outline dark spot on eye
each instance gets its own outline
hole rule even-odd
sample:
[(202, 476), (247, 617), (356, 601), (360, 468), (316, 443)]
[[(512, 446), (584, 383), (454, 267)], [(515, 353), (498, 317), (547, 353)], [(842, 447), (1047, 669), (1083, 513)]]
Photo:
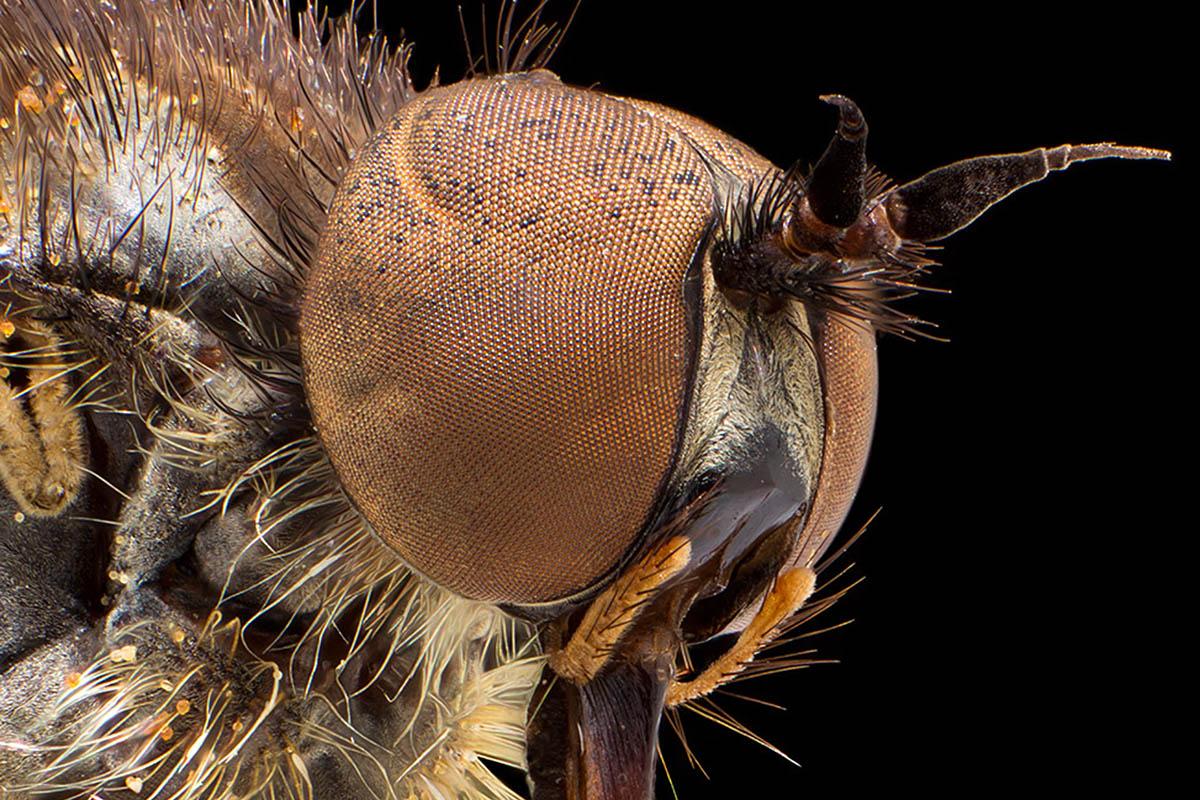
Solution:
[(697, 175), (689, 170), (674, 175), (673, 179), (676, 183), (690, 185), (699, 185), (700, 181)]
[(532, 215), (519, 222), (518, 227), (522, 229), (526, 228), (542, 220), (539, 215)]
[(615, 219), (619, 219), (622, 213), (618, 210), (614, 209), (610, 214), (611, 218)]

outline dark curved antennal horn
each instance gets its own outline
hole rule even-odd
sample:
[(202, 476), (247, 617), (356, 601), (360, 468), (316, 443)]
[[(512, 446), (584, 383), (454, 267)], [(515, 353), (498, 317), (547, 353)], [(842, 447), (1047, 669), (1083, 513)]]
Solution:
[(985, 156), (963, 160), (934, 170), (917, 179), (892, 190), (885, 201), (889, 218), (896, 233), (910, 241), (931, 242), (948, 236), (967, 226), (993, 205), (1022, 187), (1042, 180), (1052, 171), (1062, 170), (1077, 162), (1106, 158), (1170, 160), (1170, 151), (1101, 143), (1081, 145), (1063, 145), (1053, 148), (1040, 148), (1023, 153)]
[(819, 97), (822, 101), (837, 107), (839, 112), (838, 126), (834, 136), (814, 168), (805, 189), (811, 210), (819, 221), (838, 227), (848, 227), (858, 219), (864, 201), (867, 166), (865, 151), (868, 128), (860, 109), (852, 100), (840, 95), (831, 94)]

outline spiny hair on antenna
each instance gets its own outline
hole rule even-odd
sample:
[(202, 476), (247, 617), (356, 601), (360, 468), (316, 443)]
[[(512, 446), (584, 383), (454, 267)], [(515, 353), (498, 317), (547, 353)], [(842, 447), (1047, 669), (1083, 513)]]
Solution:
[(825, 152), (807, 175), (796, 167), (729, 193), (712, 247), (714, 278), (726, 292), (745, 301), (756, 298), (770, 306), (789, 299), (801, 301), (827, 318), (866, 325), (877, 331), (926, 336), (921, 321), (896, 309), (896, 302), (924, 289), (918, 281), (935, 262), (926, 256), (932, 244), (961, 230), (1006, 196), (1076, 162), (1108, 158), (1169, 160), (1170, 152), (1107, 143), (1038, 148), (1027, 152), (970, 158), (934, 170), (898, 187), (873, 170), (866, 160), (867, 126), (859, 106), (842, 95), (825, 95), (820, 98), (838, 109), (838, 125)]
[[(920, 291), (938, 291), (920, 284), (919, 280), (935, 262), (926, 257), (927, 246), (908, 242), (883, 259), (875, 261), (848, 260), (834, 246), (831, 252), (816, 252), (795, 245), (787, 236), (789, 224), (805, 199), (806, 174), (799, 165), (784, 171), (775, 171), (727, 196), (712, 234), (712, 260), (715, 280), (726, 289), (776, 300), (782, 297), (798, 300), (844, 324), (867, 324), (877, 330), (907, 337), (935, 338), (926, 329), (932, 325), (900, 310), (895, 303)], [(865, 184), (870, 193), (886, 191), (890, 181), (874, 170)], [(871, 203), (879, 195), (871, 194), (865, 202)]]

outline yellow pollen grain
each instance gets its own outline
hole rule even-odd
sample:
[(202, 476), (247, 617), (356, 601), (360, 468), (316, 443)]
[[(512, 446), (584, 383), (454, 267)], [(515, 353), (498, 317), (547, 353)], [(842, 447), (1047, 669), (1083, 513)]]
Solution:
[(189, 104), (192, 106), (198, 105), (200, 101), (200, 96), (194, 93), (189, 96)]
[(240, 732), (244, 726), (241, 720), (234, 720), (231, 726), (232, 732), (236, 733)]
[(82, 80), (84, 76), (84, 71), (82, 67), (78, 65), (73, 65), (69, 67), (70, 74), (78, 80)]
[(113, 650), (110, 654), (110, 660), (116, 663), (132, 663), (136, 661), (137, 655), (137, 646), (131, 644)]
[(23, 512), (18, 511), (14, 515), (14, 521), (19, 524), (24, 522), (26, 518)]
[(0, 129), (7, 130), (11, 124), (9, 119), (5, 116), (0, 116)]
[(59, 95), (64, 95), (67, 91), (67, 87), (65, 83), (60, 80), (56, 80), (53, 86), (54, 91)]
[(142, 790), (144, 783), (142, 778), (135, 776), (130, 776), (125, 779), (125, 786), (135, 794), (139, 794)]
[(178, 714), (182, 716), (189, 713), (191, 706), (189, 701), (185, 699), (182, 699), (177, 702), (175, 707)]
[(179, 645), (184, 641), (186, 634), (181, 628), (176, 628), (170, 632), (170, 638), (174, 644)]
[[(4, 366), (0, 366), (0, 379), (6, 379), (11, 375), (9, 368)], [(14, 519), (19, 522), (23, 521), (24, 515), (20, 512), (16, 512), (14, 515)]]
[(42, 100), (31, 86), (26, 85), (17, 91), (17, 100), (21, 107), (35, 114), (40, 114), (45, 110), (45, 106)]
[(161, 730), (159, 735), (164, 742), (169, 742), (174, 736), (173, 729), (169, 726), (164, 726)]
[(72, 689), (77, 687), (80, 683), (82, 679), (82, 674), (78, 672), (72, 672), (66, 675), (64, 682), (67, 688)]

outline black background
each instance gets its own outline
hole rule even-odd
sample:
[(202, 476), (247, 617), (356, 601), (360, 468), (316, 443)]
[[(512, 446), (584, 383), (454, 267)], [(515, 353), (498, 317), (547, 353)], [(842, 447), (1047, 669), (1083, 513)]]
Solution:
[[(722, 705), (800, 762), (800, 769), (709, 723), (688, 718), (688, 737), (711, 778), (689, 769), (668, 730), (663, 737), (679, 797), (802, 796), (831, 789), (854, 796), (881, 785), (939, 796), (1005, 791), (1153, 790), (1183, 753), (1183, 734), (1168, 733), (1190, 705), (1175, 680), (1194, 627), (1184, 616), (1185, 546), (1196, 525), (1170, 512), (1187, 504), (1183, 481), (1191, 478), (1191, 275), (1198, 265), (1182, 175), (1191, 155), (1182, 120), (1195, 95), (1183, 90), (1184, 43), (1179, 21), (1133, 15), (1092, 20), (1082, 10), (1047, 4), (1035, 12), (961, 5), (957, 11), (879, 10), (848, 3), (682, 3), (585, 0), (552, 66), (566, 81), (674, 105), (731, 132), (780, 165), (820, 155), (835, 120), (816, 95), (836, 90), (857, 100), (871, 125), (870, 159), (901, 182), (960, 157), (1106, 139), (1177, 150), (1173, 164), (1110, 162), (1077, 166), (1006, 201), (947, 244), (933, 282), (954, 295), (919, 297), (908, 306), (939, 325), (949, 344), (883, 339), (880, 348), (882, 383), (877, 433), (867, 474), (847, 528), (857, 527), (878, 507), (883, 512), (846, 558), (864, 580), (826, 620), (855, 622), (816, 640), (822, 655), (841, 662), (743, 686), (738, 690), (787, 706), (786, 714), (732, 699)], [(411, 66), (420, 86), (440, 64), (443, 83), (463, 74), (464, 56), (454, 2), (379, 5), (382, 27), (416, 43)], [(478, 3), (466, 3), (468, 26), (479, 50)], [(551, 5), (550, 17), (565, 18), (570, 5)]]

